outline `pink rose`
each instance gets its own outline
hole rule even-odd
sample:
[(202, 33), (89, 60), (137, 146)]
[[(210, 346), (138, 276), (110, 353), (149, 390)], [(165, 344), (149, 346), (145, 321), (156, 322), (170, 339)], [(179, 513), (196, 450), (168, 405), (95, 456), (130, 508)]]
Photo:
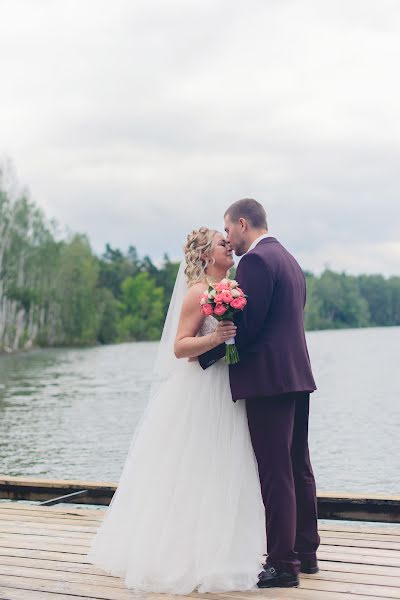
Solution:
[(238, 297), (238, 298), (233, 299), (230, 305), (232, 308), (240, 310), (243, 310), (247, 303), (247, 302), (246, 298), (242, 297)]
[(224, 302), (223, 295), (222, 291), (221, 293), (218, 293), (214, 298), (214, 302), (217, 304), (222, 304), (220, 303)]
[(227, 288), (226, 284), (222, 281), (213, 285), (214, 289), (218, 292), (221, 292)]
[(215, 308), (214, 310), (214, 314), (218, 316), (222, 316), (227, 310), (227, 308), (222, 304), (218, 304)]
[(204, 315), (208, 316), (213, 314), (213, 308), (211, 304), (209, 303), (202, 305), (202, 311)]
[(222, 292), (221, 293), (222, 301), (225, 303), (230, 303), (233, 299), (233, 297), (230, 291), (226, 290)]
[(243, 290), (239, 287), (236, 288), (238, 292), (239, 292), (242, 297), (244, 294)]

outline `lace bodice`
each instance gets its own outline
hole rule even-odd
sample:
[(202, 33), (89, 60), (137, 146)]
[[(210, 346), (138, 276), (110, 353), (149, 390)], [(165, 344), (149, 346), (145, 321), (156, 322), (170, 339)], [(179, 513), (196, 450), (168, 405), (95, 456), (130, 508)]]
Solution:
[(211, 314), (210, 316), (206, 316), (200, 329), (198, 335), (200, 336), (204, 336), (212, 332), (216, 329), (218, 322)]

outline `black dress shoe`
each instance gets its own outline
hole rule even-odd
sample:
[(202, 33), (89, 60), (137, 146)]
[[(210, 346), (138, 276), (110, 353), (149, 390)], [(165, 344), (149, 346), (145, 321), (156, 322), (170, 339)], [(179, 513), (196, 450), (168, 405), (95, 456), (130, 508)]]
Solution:
[(300, 572), (307, 574), (315, 574), (319, 572), (319, 568), (318, 565), (317, 560), (313, 559), (302, 559), (301, 561)]
[(299, 587), (299, 580), (298, 576), (292, 573), (284, 572), (280, 572), (276, 571), (274, 567), (270, 566), (266, 566), (263, 571), (259, 575), (259, 580), (257, 584), (258, 588), (285, 587)]

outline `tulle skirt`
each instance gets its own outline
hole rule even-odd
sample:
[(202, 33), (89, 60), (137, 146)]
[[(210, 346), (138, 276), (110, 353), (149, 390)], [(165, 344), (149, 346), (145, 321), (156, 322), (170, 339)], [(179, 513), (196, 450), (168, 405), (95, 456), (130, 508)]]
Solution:
[(202, 592), (216, 592), (250, 590), (255, 586), (260, 568), (260, 559), (266, 548), (264, 512), (256, 463), (249, 434), (244, 401), (232, 403), (227, 366), (221, 360), (204, 372), (197, 362), (179, 361), (179, 366), (150, 402), (132, 443), (116, 493), (90, 549), (88, 560), (108, 573), (123, 577), (127, 586), (138, 591), (188, 594), (195, 590)]

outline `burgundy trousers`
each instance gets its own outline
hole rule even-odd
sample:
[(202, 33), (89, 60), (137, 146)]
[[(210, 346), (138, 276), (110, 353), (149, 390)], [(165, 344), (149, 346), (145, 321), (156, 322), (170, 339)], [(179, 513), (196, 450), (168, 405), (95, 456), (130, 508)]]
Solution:
[(301, 392), (246, 400), (247, 416), (252, 443), (258, 464), (262, 495), (266, 512), (267, 545), (268, 563), (278, 569), (298, 574), (301, 558), (315, 559), (320, 540), (317, 525), (317, 505), (315, 481), (310, 460), (308, 444), (309, 394)]

